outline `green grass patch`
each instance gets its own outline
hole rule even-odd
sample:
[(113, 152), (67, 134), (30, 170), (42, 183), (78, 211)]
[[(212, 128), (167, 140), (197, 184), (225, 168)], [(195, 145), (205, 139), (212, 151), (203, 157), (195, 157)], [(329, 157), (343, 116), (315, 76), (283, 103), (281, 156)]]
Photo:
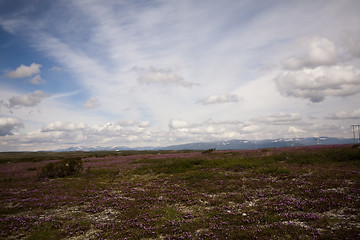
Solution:
[(58, 152), (46, 152), (48, 151), (42, 152), (0, 152), (0, 164), (14, 163), (21, 162), (37, 162), (53, 160), (60, 160), (71, 157), (75, 158), (77, 157), (84, 158), (88, 158), (93, 157), (100, 158), (110, 156), (129, 156), (133, 155), (154, 154), (182, 153), (198, 152), (199, 151), (189, 150), (174, 151), (168, 150), (163, 150), (153, 151), (149, 150), (141, 151), (130, 150), (126, 151), (80, 151)]
[(166, 174), (171, 174), (182, 173), (193, 170), (198, 169), (202, 169), (208, 166), (207, 161), (209, 161), (204, 158), (185, 158), (181, 159), (144, 159), (134, 162), (137, 163), (144, 163), (146, 164), (140, 167), (136, 170), (136, 174), (154, 173), (159, 174), (163, 173)]
[(268, 165), (258, 169), (257, 172), (267, 174), (289, 174), (291, 173), (289, 169), (282, 167), (281, 167), (277, 164), (270, 164)]
[(320, 163), (343, 162), (360, 162), (360, 148), (332, 148), (330, 149), (321, 150), (301, 151), (302, 152), (296, 151), (289, 151), (281, 153), (275, 155), (270, 157), (277, 161), (282, 161), (301, 165), (308, 164)]
[(162, 215), (162, 220), (168, 221), (181, 220), (183, 219), (184, 213), (181, 212), (175, 209), (175, 207), (165, 206), (159, 209), (158, 208), (158, 213)]
[(40, 226), (37, 228), (32, 232), (30, 234), (26, 239), (27, 240), (58, 240), (63, 238), (63, 236), (59, 231), (59, 230), (51, 228), (48, 226)]
[(212, 179), (212, 181), (215, 177), (215, 173), (209, 171), (199, 170), (194, 170), (192, 171), (188, 171), (184, 173), (180, 173), (178, 177), (179, 179), (184, 180), (197, 180)]

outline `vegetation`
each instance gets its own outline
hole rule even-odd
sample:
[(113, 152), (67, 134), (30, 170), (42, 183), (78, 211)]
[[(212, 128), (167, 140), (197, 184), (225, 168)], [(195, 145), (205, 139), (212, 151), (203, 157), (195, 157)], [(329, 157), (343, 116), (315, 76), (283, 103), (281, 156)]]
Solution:
[(148, 154), (152, 155), (156, 154), (177, 153), (182, 153), (195, 152), (197, 151), (187, 150), (178, 151), (168, 150), (161, 150), (155, 151), (147, 150), (141, 151), (125, 150), (123, 151), (82, 151), (60, 152), (0, 152), (0, 164), (14, 163), (21, 162), (37, 162), (53, 160), (60, 160), (71, 157), (76, 157), (85, 158), (94, 157), (98, 158), (110, 156), (127, 156)]
[(79, 158), (71, 158), (60, 160), (62, 161), (48, 163), (48, 164), (43, 167), (39, 175), (38, 174), (38, 178), (42, 179), (43, 178), (49, 178), (64, 177), (74, 175), (80, 173), (83, 167), (81, 158), (77, 157)]
[(210, 148), (210, 149), (202, 151), (202, 154), (207, 154), (211, 153), (217, 149), (215, 148)]
[[(42, 165), (39, 174), (30, 167), (27, 161), (2, 165), (3, 169), (21, 171), (10, 180), (0, 176), (0, 218), (0, 239), (257, 239), (360, 239), (360, 149), (349, 146), (333, 146), (331, 147), (314, 147), (267, 149), (243, 151), (215, 151), (210, 154), (203, 154), (199, 152), (159, 152), (152, 154), (141, 152), (128, 154), (110, 153), (103, 157), (94, 156), (102, 153), (87, 153), (80, 159), (71, 154), (67, 157), (60, 154), (61, 161), (29, 162)], [(72, 176), (65, 166), (71, 162), (82, 164), (85, 170)], [(47, 181), (36, 181), (38, 174), (54, 179)], [(52, 174), (58, 167), (63, 174)], [(57, 158), (55, 153), (51, 158)]]

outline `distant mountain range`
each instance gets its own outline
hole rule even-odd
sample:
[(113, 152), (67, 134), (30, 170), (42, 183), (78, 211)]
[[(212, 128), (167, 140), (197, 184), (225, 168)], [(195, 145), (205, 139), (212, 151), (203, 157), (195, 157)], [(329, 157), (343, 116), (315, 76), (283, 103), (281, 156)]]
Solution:
[(65, 149), (60, 149), (55, 151), (114, 151), (137, 150), (204, 150), (212, 148), (216, 148), (218, 150), (232, 150), (249, 149), (272, 148), (280, 147), (303, 146), (322, 145), (345, 144), (351, 144), (355, 141), (351, 138), (340, 138), (320, 137), (318, 138), (312, 137), (310, 138), (281, 138), (277, 139), (255, 140), (233, 140), (223, 141), (201, 142), (183, 144), (160, 147), (143, 147), (139, 148), (119, 147), (109, 147), (93, 146), (89, 147), (81, 146), (76, 146)]

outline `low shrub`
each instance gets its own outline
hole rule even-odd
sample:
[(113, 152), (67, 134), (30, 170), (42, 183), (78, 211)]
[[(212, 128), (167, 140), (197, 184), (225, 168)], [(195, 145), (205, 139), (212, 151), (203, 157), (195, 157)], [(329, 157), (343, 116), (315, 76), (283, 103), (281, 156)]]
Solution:
[(61, 161), (49, 163), (42, 168), (40, 174), (37, 176), (40, 178), (53, 178), (70, 176), (78, 173), (82, 170), (83, 166), (82, 165), (82, 161), (80, 157), (75, 157), (77, 158), (70, 158), (61, 160)]
[(211, 153), (217, 149), (215, 148), (210, 148), (210, 149), (202, 151), (202, 154), (207, 154)]

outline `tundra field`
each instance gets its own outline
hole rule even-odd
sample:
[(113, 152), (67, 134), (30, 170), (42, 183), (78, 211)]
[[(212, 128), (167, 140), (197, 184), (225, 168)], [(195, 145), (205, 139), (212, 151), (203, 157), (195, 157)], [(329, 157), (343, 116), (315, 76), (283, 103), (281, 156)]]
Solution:
[(360, 239), (360, 146), (344, 145), (322, 146), (224, 151), (170, 151), (74, 152), (0, 153), (0, 239), (67, 239), (71, 240), (82, 239)]

